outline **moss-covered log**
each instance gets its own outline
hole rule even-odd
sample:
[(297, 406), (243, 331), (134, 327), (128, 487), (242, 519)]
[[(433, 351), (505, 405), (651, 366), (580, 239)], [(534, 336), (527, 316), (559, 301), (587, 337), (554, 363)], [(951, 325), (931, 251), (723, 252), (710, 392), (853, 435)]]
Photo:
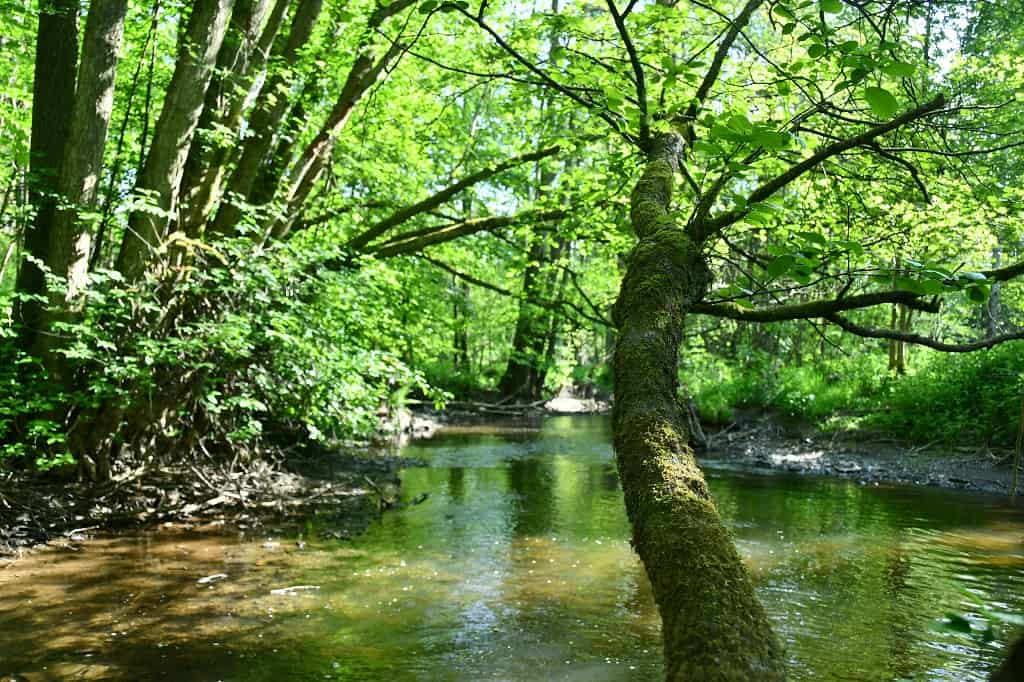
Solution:
[(686, 312), (701, 298), (712, 278), (699, 245), (672, 220), (669, 209), (681, 138), (667, 135), (653, 144), (644, 173), (633, 194), (631, 220), (638, 239), (615, 307), (615, 321), (619, 331), (614, 360), (615, 384), (614, 437), (618, 466), (633, 534), (633, 542), (648, 572), (662, 618), (667, 675), (669, 681), (717, 681), (780, 680), (784, 678), (782, 652), (727, 529), (723, 524), (688, 443), (686, 418), (677, 397), (678, 355)]

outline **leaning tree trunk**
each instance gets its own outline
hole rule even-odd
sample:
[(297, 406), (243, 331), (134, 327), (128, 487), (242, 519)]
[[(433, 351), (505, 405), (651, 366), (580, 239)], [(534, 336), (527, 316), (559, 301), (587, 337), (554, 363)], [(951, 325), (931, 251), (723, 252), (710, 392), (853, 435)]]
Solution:
[(226, 33), (234, 0), (195, 0), (185, 38), (181, 43), (175, 70), (165, 96), (163, 107), (145, 163), (136, 186), (136, 191), (151, 194), (158, 211), (137, 210), (131, 214), (118, 259), (118, 269), (130, 282), (139, 279), (166, 236), (171, 217), (178, 209), (178, 194), (193, 136), (196, 130), (221, 45)]
[(730, 534), (722, 522), (688, 443), (686, 420), (678, 399), (678, 356), (686, 311), (703, 296), (711, 278), (700, 245), (672, 221), (669, 211), (672, 187), (683, 141), (672, 134), (659, 139), (648, 156), (648, 163), (632, 197), (631, 221), (639, 241), (633, 252), (615, 309), (615, 321), (619, 331), (614, 360), (615, 390), (613, 429), (619, 472), (633, 532), (633, 543), (647, 570), (662, 619), (667, 678), (670, 682), (784, 680), (783, 655)]

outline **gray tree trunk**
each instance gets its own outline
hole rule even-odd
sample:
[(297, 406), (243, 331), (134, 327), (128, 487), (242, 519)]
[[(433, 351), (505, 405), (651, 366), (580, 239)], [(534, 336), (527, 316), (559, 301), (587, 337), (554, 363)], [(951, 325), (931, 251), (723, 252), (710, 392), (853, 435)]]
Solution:
[[(30, 173), (29, 198), (36, 211), (32, 224), (26, 227), (22, 254), (45, 261), (51, 237), (51, 229), (56, 207), (58, 175), (69, 130), (74, 99), (78, 43), (78, 0), (41, 0), (37, 32), (32, 111), (29, 169)], [(25, 351), (31, 351), (41, 326), (43, 307), (37, 300), (16, 301), (13, 317), (21, 323), (19, 344)], [(16, 280), (16, 289), (20, 294), (41, 295), (45, 290), (44, 272), (27, 258), (22, 258)]]
[(136, 188), (137, 193), (150, 195), (156, 210), (136, 211), (131, 214), (118, 259), (118, 270), (131, 282), (142, 275), (167, 235), (168, 226), (178, 207), (178, 193), (186, 161), (204, 103), (207, 89), (212, 78), (218, 54), (226, 32), (234, 0), (196, 0), (179, 53), (177, 64), (165, 97), (164, 106), (154, 132), (154, 137)]
[(249, 121), (250, 136), (245, 144), (240, 157), (226, 188), (226, 198), (208, 229), (217, 234), (234, 234), (243, 216), (243, 205), (249, 200), (259, 174), (273, 147), (275, 135), (291, 107), (287, 94), (293, 86), (286, 68), (296, 64), (300, 51), (308, 42), (321, 12), (324, 0), (301, 0), (293, 19), (287, 42), (282, 54), (285, 69), (277, 71), (265, 85)]
[[(49, 245), (47, 263), (54, 273), (67, 280), (66, 302), (70, 303), (86, 285), (90, 252), (91, 225), (81, 217), (80, 211), (94, 206), (97, 196), (107, 134), (113, 107), (118, 56), (123, 36), (128, 0), (108, 0), (91, 4), (87, 21), (70, 132), (59, 179), (59, 191), (62, 203), (54, 219), (53, 236)], [(59, 310), (63, 302), (51, 301)]]
[[(235, 130), (241, 117), (242, 109), (239, 101), (244, 101), (250, 88), (254, 71), (263, 67), (268, 53), (262, 50), (264, 45), (268, 51), (281, 26), (289, 0), (278, 0), (261, 36), (261, 29), (267, 16), (270, 0), (237, 0), (227, 36), (218, 57), (217, 70), (224, 75), (215, 75), (207, 91), (205, 104), (198, 125), (199, 131), (212, 131), (218, 127)], [(182, 225), (190, 237), (198, 236), (209, 211), (212, 198), (217, 195), (227, 156), (227, 146), (217, 142), (198, 139), (192, 144), (186, 164), (180, 192), (183, 204)]]

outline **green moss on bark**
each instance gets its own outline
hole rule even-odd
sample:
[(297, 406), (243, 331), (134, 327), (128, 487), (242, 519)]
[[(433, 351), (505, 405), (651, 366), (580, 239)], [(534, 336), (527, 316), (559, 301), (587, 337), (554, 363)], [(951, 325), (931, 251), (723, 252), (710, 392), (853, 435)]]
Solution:
[(633, 194), (632, 218), (639, 241), (633, 252), (614, 312), (619, 331), (614, 363), (616, 396), (613, 425), (618, 466), (633, 532), (633, 543), (647, 569), (662, 618), (668, 681), (697, 681), (784, 680), (783, 653), (730, 536), (722, 522), (689, 446), (686, 422), (677, 402), (678, 353), (687, 310), (702, 297), (712, 279), (699, 245), (672, 223), (669, 210), (675, 165), (671, 140), (654, 154)]

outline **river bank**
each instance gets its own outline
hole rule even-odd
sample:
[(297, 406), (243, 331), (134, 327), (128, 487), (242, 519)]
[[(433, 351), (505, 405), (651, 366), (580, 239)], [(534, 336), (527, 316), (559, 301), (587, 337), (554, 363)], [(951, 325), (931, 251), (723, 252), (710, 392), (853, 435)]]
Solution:
[(130, 474), (100, 486), (52, 480), (22, 472), (0, 472), (0, 559), (11, 559), (48, 542), (70, 548), (101, 533), (155, 527), (186, 529), (198, 526), (225, 527), (256, 532), (266, 528), (275, 532), (317, 516), (319, 532), (334, 538), (348, 538), (362, 532), (379, 514), (382, 507), (394, 503), (400, 483), (399, 469), (423, 464), (418, 460), (379, 453), (347, 453), (335, 450), (306, 448), (298, 452), (282, 452), (251, 462), (190, 461), (185, 464), (161, 466)]
[[(344, 541), (320, 532), (320, 516), (283, 531), (271, 523), (240, 530), (217, 524), (130, 529), (71, 546), (52, 546), (0, 568), (0, 679), (229, 680), (333, 679), (353, 682), (372, 679), (533, 680), (632, 682), (664, 678), (659, 615), (645, 573), (633, 549), (605, 416), (546, 416), (542, 418), (442, 427), (433, 438), (415, 440), (400, 453), (429, 465), (402, 471), (401, 507), (386, 512), (364, 532)], [(789, 655), (792, 681), (926, 679), (944, 682), (983, 682), (1001, 659), (1021, 611), (1023, 513), (985, 496), (922, 486), (861, 485), (831, 476), (755, 475), (749, 468), (709, 470), (708, 484)]]
[(1008, 451), (993, 451), (983, 446), (908, 443), (877, 434), (861, 432), (825, 433), (801, 424), (787, 423), (768, 413), (744, 415), (726, 428), (707, 428), (708, 448), (698, 456), (705, 467), (730, 467), (769, 472), (779, 471), (853, 479), (863, 484), (892, 484), (930, 486), (996, 495), (1009, 495), (1012, 479), (1012, 453)]
[[(340, 539), (360, 534), (398, 496), (400, 468), (421, 465), (420, 461), (377, 452), (347, 453), (319, 448), (284, 454), (244, 466), (199, 462), (159, 468), (100, 487), (51, 481), (13, 472), (0, 474), (0, 558), (16, 557), (28, 549), (49, 543), (72, 546), (104, 532), (161, 526), (183, 528), (211, 524), (243, 530), (279, 530), (317, 516), (320, 532)], [(1012, 476), (1007, 453), (995, 453), (980, 447), (926, 447), (864, 434), (829, 435), (801, 425), (787, 424), (768, 413), (750, 413), (724, 428), (705, 427), (709, 447), (698, 452), (700, 463), (709, 469), (732, 469), (766, 473), (783, 472), (851, 479), (863, 485), (893, 484), (931, 486), (994, 495), (1008, 495)], [(494, 426), (526, 432), (537, 430), (546, 416), (605, 413), (607, 404), (561, 399), (523, 408), (466, 403), (449, 410), (403, 413), (394, 424), (392, 448), (441, 434)]]

